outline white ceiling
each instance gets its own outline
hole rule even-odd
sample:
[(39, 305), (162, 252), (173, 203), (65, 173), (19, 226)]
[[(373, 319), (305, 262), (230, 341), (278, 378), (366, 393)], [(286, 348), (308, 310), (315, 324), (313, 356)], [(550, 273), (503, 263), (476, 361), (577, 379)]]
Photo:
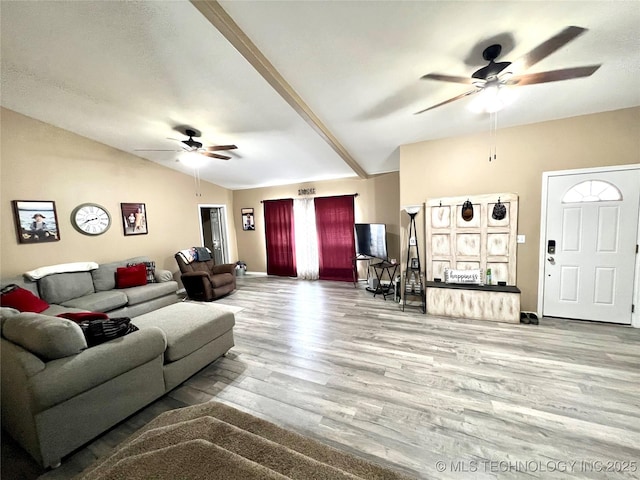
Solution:
[[(590, 30), (526, 71), (530, 73), (602, 63), (602, 67), (591, 77), (541, 85), (514, 87), (515, 102), (499, 114), (499, 128), (640, 105), (640, 2), (573, 2), (417, 1), (411, 2), (273, 1), (221, 1), (222, 7), (368, 175), (399, 170), (399, 145), (489, 130), (488, 116), (469, 112), (467, 98), (417, 116), (412, 113), (469, 90), (467, 85), (421, 80), (421, 75), (434, 72), (467, 77), (485, 63), (480, 51), (496, 39), (504, 45), (500, 60), (514, 61), (570, 24)], [(165, 137), (181, 138), (174, 127), (188, 124), (202, 131), (205, 145), (236, 143), (231, 161), (210, 159), (200, 172), (201, 178), (232, 189), (238, 189), (355, 176), (343, 158), (288, 104), (204, 16), (189, 1), (150, 1), (134, 2), (89, 1), (27, 2), (0, 2), (1, 42), (2, 106), (175, 169), (190, 172), (177, 161), (178, 152), (134, 152), (138, 149), (172, 149), (180, 144)]]

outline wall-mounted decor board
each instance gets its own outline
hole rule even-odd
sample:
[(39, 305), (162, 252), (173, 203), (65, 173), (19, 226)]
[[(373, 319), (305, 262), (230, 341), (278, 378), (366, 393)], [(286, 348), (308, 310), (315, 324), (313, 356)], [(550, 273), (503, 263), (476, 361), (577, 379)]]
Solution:
[[(494, 193), (488, 194), (441, 198), (434, 198), (426, 200), (425, 223), (426, 228), (425, 239), (427, 256), (426, 271), (428, 281), (439, 278), (444, 280), (444, 272), (445, 268), (460, 269), (481, 269), (484, 273), (490, 267), (492, 274), (492, 284), (503, 281), (508, 285), (516, 285), (516, 255), (518, 196), (514, 193)], [(473, 212), (470, 216), (468, 201), (472, 204)], [(504, 207), (496, 206), (500, 202)]]

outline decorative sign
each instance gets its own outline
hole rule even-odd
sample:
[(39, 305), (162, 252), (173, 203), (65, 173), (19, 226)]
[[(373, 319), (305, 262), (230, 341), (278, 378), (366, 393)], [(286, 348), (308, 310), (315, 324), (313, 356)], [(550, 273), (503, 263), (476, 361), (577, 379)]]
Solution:
[(316, 189), (314, 188), (303, 188), (298, 190), (298, 195), (315, 195), (316, 191)]
[(444, 273), (445, 283), (472, 284), (482, 284), (482, 274), (480, 269), (460, 270), (449, 269), (445, 269)]

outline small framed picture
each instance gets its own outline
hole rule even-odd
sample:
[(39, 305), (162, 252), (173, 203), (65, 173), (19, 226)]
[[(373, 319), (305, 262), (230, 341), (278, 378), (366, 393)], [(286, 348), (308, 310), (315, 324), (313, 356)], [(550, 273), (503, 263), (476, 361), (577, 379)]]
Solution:
[(248, 231), (255, 230), (254, 215), (254, 208), (241, 208), (243, 230)]
[(58, 226), (57, 214), (54, 201), (26, 201), (12, 200), (18, 243), (31, 244), (59, 241), (60, 237)]
[(414, 269), (418, 269), (419, 267), (419, 259), (417, 258), (412, 258), (411, 261), (411, 268)]
[(124, 234), (125, 236), (136, 235), (143, 235), (148, 233), (148, 227), (146, 209), (146, 205), (143, 203), (121, 203), (121, 211)]
[(409, 245), (411, 246), (413, 246), (417, 245), (416, 237), (410, 237), (409, 240)]

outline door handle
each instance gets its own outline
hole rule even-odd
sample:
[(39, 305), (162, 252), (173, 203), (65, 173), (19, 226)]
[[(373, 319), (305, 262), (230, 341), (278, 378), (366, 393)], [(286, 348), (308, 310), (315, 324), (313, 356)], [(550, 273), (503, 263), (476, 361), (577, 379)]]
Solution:
[(550, 257), (552, 256), (548, 257), (547, 259), (551, 264), (555, 264), (555, 260), (554, 257)]

